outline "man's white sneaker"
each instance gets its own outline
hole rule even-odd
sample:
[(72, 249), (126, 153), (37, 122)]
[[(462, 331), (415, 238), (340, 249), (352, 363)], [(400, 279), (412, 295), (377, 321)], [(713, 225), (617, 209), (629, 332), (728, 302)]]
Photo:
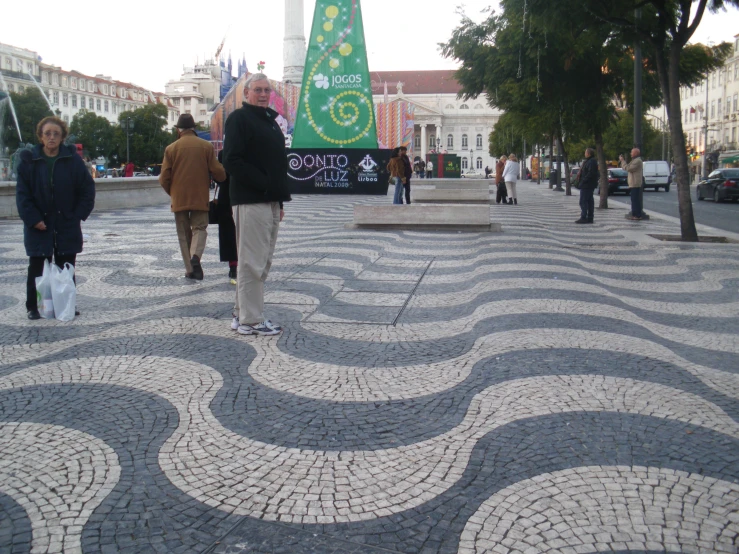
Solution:
[(262, 323), (268, 327), (279, 332), (281, 332), (283, 328), (279, 325), (275, 324), (268, 319), (267, 319)]
[(231, 323), (231, 329), (234, 330), (238, 330), (239, 324), (239, 318), (236, 316), (234, 316)]
[(237, 329), (238, 333), (245, 335), (252, 335), (267, 336), (276, 335), (280, 333), (281, 331), (268, 326), (267, 326), (265, 322), (262, 322), (254, 325), (240, 324)]

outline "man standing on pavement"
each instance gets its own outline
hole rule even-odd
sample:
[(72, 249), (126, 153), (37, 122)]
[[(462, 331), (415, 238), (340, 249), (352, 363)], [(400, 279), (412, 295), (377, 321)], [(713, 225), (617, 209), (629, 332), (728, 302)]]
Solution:
[(593, 194), (598, 185), (599, 175), (598, 164), (595, 158), (595, 151), (592, 147), (585, 150), (585, 160), (578, 174), (577, 178), (579, 182), (580, 194), (580, 202), (581, 214), (580, 219), (574, 222), (580, 224), (592, 224), (594, 217), (594, 199)]
[(434, 166), (432, 160), (429, 160), (429, 161), (426, 166), (427, 178), (429, 178), (429, 179), (433, 177), (433, 172)]
[(291, 200), (287, 174), (288, 165), (284, 136), (276, 120), (278, 113), (268, 107), (272, 90), (267, 76), (261, 73), (254, 73), (246, 80), (244, 94), (247, 101), (227, 118), (225, 129), (223, 162), (230, 176), (230, 197), (236, 230), (238, 263), (236, 303), (231, 328), (245, 335), (276, 335), (283, 329), (264, 317), (264, 287), (272, 262), (280, 223), (284, 216), (283, 202)]
[(206, 244), (209, 206), (209, 196), (210, 174), (217, 182), (227, 179), (224, 167), (217, 161), (212, 143), (196, 137), (195, 124), (192, 114), (181, 114), (176, 125), (179, 139), (166, 148), (159, 180), (162, 187), (171, 198), (171, 209), (174, 213), (180, 248), (186, 272), (185, 277), (189, 279), (203, 280), (201, 261)]
[(642, 198), (643, 166), (639, 148), (633, 148), (631, 152), (631, 162), (627, 163), (622, 155), (618, 156), (622, 168), (628, 172), (628, 176), (627, 180), (631, 199), (631, 214), (627, 216), (627, 219), (638, 221), (642, 219)]
[(413, 174), (413, 169), (412, 164), (407, 153), (407, 149), (405, 146), (401, 146), (400, 149), (401, 158), (403, 162), (406, 180), (404, 184), (406, 204), (410, 205), (411, 203), (410, 185)]

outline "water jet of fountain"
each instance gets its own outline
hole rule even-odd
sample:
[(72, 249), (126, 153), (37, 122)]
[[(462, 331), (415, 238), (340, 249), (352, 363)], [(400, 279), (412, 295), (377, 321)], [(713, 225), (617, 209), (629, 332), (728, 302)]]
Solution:
[[(17, 117), (10, 93), (8, 89), (7, 85), (1, 72), (0, 73), (0, 82), (7, 93), (7, 97), (6, 98), (12, 114), (15, 124), (20, 143), (24, 142), (23, 141)], [(5, 100), (3, 98), (3, 103)]]
[(27, 71), (27, 73), (30, 77), (39, 91), (46, 102), (52, 114), (56, 114), (49, 99), (44, 92), (30, 71)]

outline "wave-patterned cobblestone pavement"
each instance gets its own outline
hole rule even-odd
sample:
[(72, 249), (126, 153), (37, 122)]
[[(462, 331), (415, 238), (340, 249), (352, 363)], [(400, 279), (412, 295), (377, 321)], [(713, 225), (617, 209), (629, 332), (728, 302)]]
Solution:
[(242, 337), (229, 329), (234, 291), (217, 256), (217, 233), (213, 227), (204, 259), (205, 281), (185, 281), (172, 218), (165, 207), (95, 214), (84, 226), (85, 252), (79, 257), (78, 306), (83, 314), (71, 323), (27, 321), (24, 308), (25, 256), (19, 222), (0, 223), (0, 548), (0, 553), (51, 552), (193, 553), (206, 552), (372, 553), (595, 552), (738, 552), (739, 524), (739, 245), (659, 243), (646, 233), (676, 234), (675, 224), (654, 218), (650, 223), (626, 223), (621, 208), (597, 213), (595, 226), (575, 226), (576, 200), (521, 182), (520, 206), (491, 206), (491, 220), (503, 223), (503, 234), (347, 231), (354, 202), (387, 203), (387, 198), (298, 197), (288, 206), (267, 291), (268, 315), (286, 328), (280, 337)]

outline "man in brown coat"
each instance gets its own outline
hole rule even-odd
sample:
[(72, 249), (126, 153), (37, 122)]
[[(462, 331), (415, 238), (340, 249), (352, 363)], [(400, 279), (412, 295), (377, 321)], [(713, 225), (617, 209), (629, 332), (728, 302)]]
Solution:
[(171, 198), (171, 211), (174, 212), (177, 232), (182, 256), (186, 271), (186, 278), (203, 280), (201, 260), (206, 244), (208, 219), (210, 174), (217, 181), (224, 181), (226, 177), (225, 169), (217, 159), (212, 144), (196, 136), (194, 118), (189, 114), (181, 114), (176, 125), (179, 139), (166, 148), (162, 165), (159, 181), (164, 190)]

